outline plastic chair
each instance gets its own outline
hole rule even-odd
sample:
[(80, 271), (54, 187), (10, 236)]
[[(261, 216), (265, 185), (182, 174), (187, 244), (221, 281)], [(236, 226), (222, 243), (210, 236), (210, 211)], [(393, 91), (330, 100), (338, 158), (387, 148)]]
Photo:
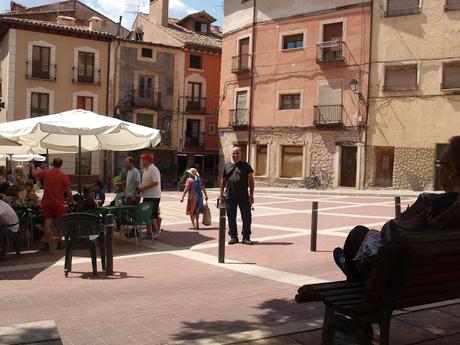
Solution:
[[(131, 216), (131, 219), (127, 219), (126, 217), (122, 217), (120, 221), (121, 229), (125, 226), (132, 226), (135, 234), (136, 243), (138, 246), (138, 239), (139, 237), (136, 230), (140, 227), (146, 227), (151, 224), (151, 217), (153, 209), (153, 203), (145, 202), (138, 205), (137, 206)], [(153, 239), (153, 231), (152, 233), (152, 241)]]
[(96, 214), (82, 213), (70, 213), (72, 214), (67, 214), (60, 218), (59, 223), (59, 227), (63, 230), (65, 239), (65, 258), (64, 271), (66, 278), (72, 269), (72, 250), (78, 248), (89, 248), (91, 256), (93, 273), (94, 277), (97, 273), (96, 246), (100, 247), (99, 248), (101, 259), (102, 269), (105, 270), (105, 242), (100, 219)]

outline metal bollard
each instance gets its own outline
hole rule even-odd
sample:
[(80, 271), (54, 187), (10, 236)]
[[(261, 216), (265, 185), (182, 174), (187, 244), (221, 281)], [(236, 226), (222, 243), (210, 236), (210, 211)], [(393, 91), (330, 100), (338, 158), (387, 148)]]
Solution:
[(399, 217), (401, 214), (401, 197), (399, 196), (395, 196), (395, 218)]
[(114, 222), (114, 218), (113, 214), (108, 214), (106, 215), (105, 222), (105, 242), (106, 264), (106, 275), (113, 275), (113, 234)]
[(317, 237), (317, 233), (318, 213), (318, 202), (313, 200), (312, 205), (311, 228), (310, 241), (310, 251), (316, 251)]
[(225, 232), (226, 224), (226, 211), (225, 204), (219, 204), (219, 207), (218, 205), (220, 215), (219, 222), (219, 230), (218, 251), (218, 263), (224, 263), (225, 261), (225, 242), (226, 236)]

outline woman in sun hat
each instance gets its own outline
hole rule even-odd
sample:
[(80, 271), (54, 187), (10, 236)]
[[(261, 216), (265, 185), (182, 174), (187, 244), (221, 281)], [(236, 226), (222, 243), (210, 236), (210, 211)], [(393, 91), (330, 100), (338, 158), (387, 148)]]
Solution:
[(199, 174), (196, 168), (191, 168), (185, 171), (189, 174), (189, 176), (186, 182), (181, 200), (182, 203), (186, 194), (188, 193), (188, 197), (186, 210), (186, 214), (189, 215), (192, 223), (193, 229), (199, 230), (199, 215), (203, 206), (203, 193), (207, 202), (208, 197), (205, 189), (200, 180)]

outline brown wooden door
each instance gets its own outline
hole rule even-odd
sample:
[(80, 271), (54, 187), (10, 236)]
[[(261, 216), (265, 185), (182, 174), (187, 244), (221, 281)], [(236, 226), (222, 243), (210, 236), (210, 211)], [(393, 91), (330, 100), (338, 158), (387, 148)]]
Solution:
[(356, 182), (357, 160), (357, 147), (353, 146), (342, 146), (341, 170), (341, 177), (340, 181), (341, 181), (340, 185), (350, 187), (356, 187)]
[(376, 186), (387, 187), (391, 187), (392, 185), (393, 170), (394, 160), (394, 147), (377, 147), (376, 158), (377, 158), (376, 165)]
[[(440, 182), (440, 169), (439, 167), (435, 167), (435, 190), (442, 190), (442, 188)], [(436, 147), (436, 160), (440, 160), (441, 158), (441, 156), (444, 150), (447, 146), (449, 144), (437, 144)]]
[(239, 68), (248, 68), (249, 66), (249, 38), (246, 38), (239, 40)]

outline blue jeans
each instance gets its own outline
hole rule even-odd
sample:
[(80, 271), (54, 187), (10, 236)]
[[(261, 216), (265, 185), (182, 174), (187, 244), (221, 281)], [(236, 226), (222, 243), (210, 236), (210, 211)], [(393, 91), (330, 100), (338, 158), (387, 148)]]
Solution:
[(242, 234), (244, 239), (250, 239), (251, 231), (251, 224), (252, 220), (251, 209), (248, 198), (238, 199), (239, 200), (231, 199), (226, 199), (226, 204), (227, 216), (229, 228), (229, 234), (231, 238), (238, 238), (237, 224), (236, 220), (238, 207), (239, 207), (243, 224)]

